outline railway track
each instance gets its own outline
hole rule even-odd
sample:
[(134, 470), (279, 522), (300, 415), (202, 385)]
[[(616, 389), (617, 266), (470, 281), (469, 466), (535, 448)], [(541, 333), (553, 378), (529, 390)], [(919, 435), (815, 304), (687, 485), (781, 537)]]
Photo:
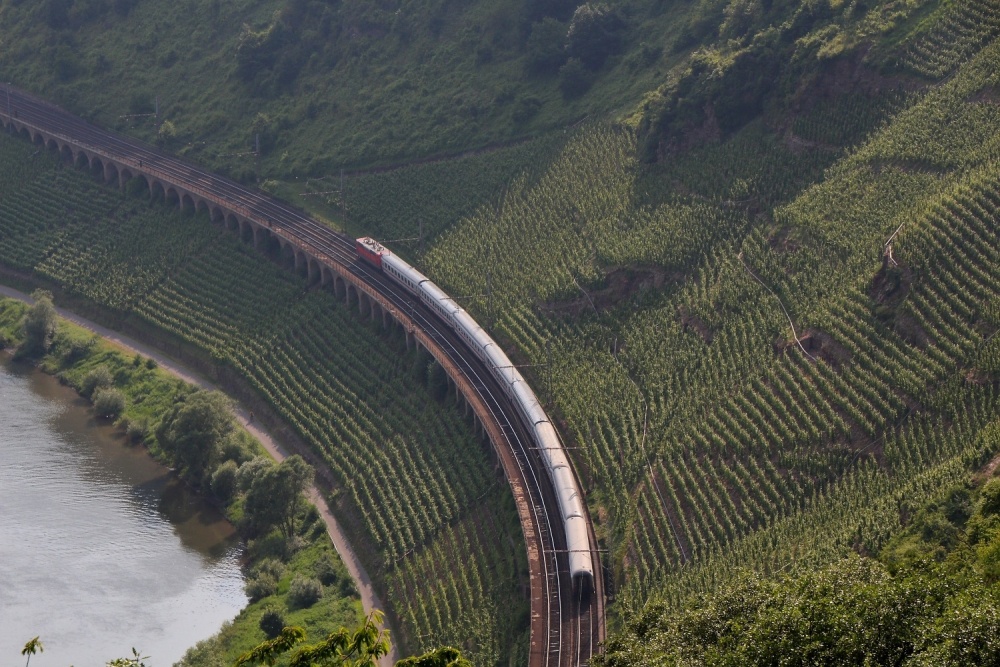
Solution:
[(604, 635), (604, 602), (602, 569), (591, 522), (590, 539), (595, 561), (595, 588), (591, 591), (575, 590), (569, 573), (565, 539), (550, 479), (516, 410), (477, 357), (454, 332), (416, 298), (374, 268), (356, 260), (354, 240), (319, 223), (296, 208), (143, 143), (97, 127), (37, 97), (9, 87), (6, 100), (0, 99), (0, 116), (9, 124), (28, 126), (47, 137), (128, 166), (131, 170), (183, 189), (225, 206), (275, 231), (317, 259), (348, 272), (381, 295), (398, 313), (403, 313), (438, 347), (461, 373), (463, 383), (478, 396), (493, 422), (498, 457), (503, 458), (513, 492), (528, 506), (518, 513), (531, 525), (522, 525), (529, 553), (532, 617), (530, 667), (579, 667), (588, 664)]

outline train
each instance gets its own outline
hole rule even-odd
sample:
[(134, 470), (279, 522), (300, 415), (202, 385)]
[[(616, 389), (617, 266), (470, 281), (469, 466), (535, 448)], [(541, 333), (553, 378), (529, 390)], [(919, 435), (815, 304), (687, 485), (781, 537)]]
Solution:
[(533, 391), (502, 349), (468, 313), (427, 277), (371, 237), (356, 238), (355, 248), (358, 257), (374, 267), (422, 301), (456, 332), (476, 354), (503, 388), (506, 394), (516, 407), (539, 452), (555, 491), (566, 540), (570, 572), (574, 585), (589, 591), (594, 585), (594, 567), (590, 544), (588, 526), (581, 492), (560, 438)]

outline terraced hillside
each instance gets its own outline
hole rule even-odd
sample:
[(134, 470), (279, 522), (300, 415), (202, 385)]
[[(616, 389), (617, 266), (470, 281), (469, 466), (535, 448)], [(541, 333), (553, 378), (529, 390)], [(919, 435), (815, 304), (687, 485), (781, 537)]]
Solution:
[[(201, 217), (183, 217), (164, 205), (128, 197), (21, 141), (4, 136), (0, 142), (5, 172), (0, 189), (0, 263), (12, 269), (31, 272), (101, 306), (114, 317), (188, 345), (204, 357), (238, 373), (329, 466), (337, 488), (335, 499), (399, 620), (405, 648), (414, 651), (444, 644), (460, 645), (479, 664), (497, 664), (527, 651), (527, 601), (520, 588), (527, 568), (516, 514), (506, 484), (493, 468), (486, 449), (447, 398), (428, 358), (406, 353), (405, 344), (362, 322), (326, 291), (308, 290), (302, 279), (259, 256)], [(435, 555), (460, 548), (465, 558), (440, 560)]]
[[(576, 458), (598, 512), (627, 605), (641, 605), (651, 593), (679, 600), (689, 593), (714, 590), (739, 565), (768, 572), (820, 564), (846, 551), (875, 549), (898, 524), (901, 504), (952, 483), (985, 454), (975, 433), (997, 416), (996, 332), (1000, 326), (1000, 239), (997, 234), (1000, 185), (1000, 108), (996, 103), (1000, 45), (993, 41), (949, 80), (922, 93), (894, 93), (865, 102), (870, 113), (889, 120), (881, 127), (859, 112), (841, 137), (869, 137), (850, 152), (749, 126), (731, 139), (653, 169), (639, 167), (634, 133), (599, 125), (579, 130), (540, 178), (514, 182), (501, 206), (467, 217), (426, 254), (427, 272), (454, 293), (483, 294), (490, 273), (493, 306), (484, 298), (469, 306), (483, 319), (490, 319), (529, 364), (551, 364), (552, 398), (580, 450)], [(714, 180), (688, 185), (698, 173), (714, 174)], [(550, 373), (541, 370), (535, 378), (544, 387)]]

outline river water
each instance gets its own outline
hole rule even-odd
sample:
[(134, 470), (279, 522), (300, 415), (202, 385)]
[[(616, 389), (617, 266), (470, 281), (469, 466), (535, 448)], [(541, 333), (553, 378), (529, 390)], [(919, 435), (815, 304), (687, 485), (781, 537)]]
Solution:
[(134, 646), (150, 657), (145, 664), (164, 667), (180, 659), (188, 647), (216, 633), (225, 621), (233, 618), (246, 603), (239, 563), (241, 552), (233, 528), (216, 509), (202, 501), (140, 447), (128, 447), (114, 429), (94, 422), (82, 399), (47, 375), (13, 366), (0, 355), (0, 664), (17, 665), (25, 642), (39, 634), (45, 651), (31, 658), (31, 667), (102, 666), (112, 658), (130, 656)]

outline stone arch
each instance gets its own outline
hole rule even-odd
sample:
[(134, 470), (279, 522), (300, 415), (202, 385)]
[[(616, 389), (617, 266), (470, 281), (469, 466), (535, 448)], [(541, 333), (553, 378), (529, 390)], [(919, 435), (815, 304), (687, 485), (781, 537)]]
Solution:
[(45, 139), (41, 133), (37, 133), (33, 134), (28, 128), (22, 126), (19, 131), (18, 134), (23, 136), (32, 143), (36, 145), (43, 146), (45, 145)]
[(166, 200), (166, 192), (162, 183), (158, 180), (153, 179), (153, 180), (148, 181), (150, 185), (150, 195), (152, 200)]
[(204, 213), (210, 216), (209, 205), (207, 201), (200, 197), (194, 200), (194, 210), (196, 214)]
[(75, 156), (71, 146), (67, 143), (63, 144), (59, 147), (59, 154), (63, 161), (71, 164), (75, 162)]
[(311, 285), (321, 281), (322, 274), (319, 262), (315, 258), (309, 257), (307, 263), (307, 279), (309, 284)]
[(294, 264), (293, 264), (295, 272), (301, 277), (306, 278), (308, 277), (308, 257), (304, 252), (298, 249), (295, 249), (294, 254)]
[(54, 153), (59, 153), (59, 145), (55, 139), (45, 139), (45, 148), (50, 151)]
[(97, 156), (91, 156), (89, 160), (89, 166), (91, 174), (95, 179), (103, 181), (106, 180), (106, 166), (103, 160), (102, 160)]
[(104, 180), (108, 183), (117, 183), (121, 186), (125, 185), (123, 179), (117, 165), (109, 161), (104, 167)]
[(80, 169), (85, 169), (89, 170), (92, 165), (91, 161), (89, 157), (83, 150), (76, 152), (73, 159), (74, 165), (75, 166)]
[(268, 252), (272, 243), (272, 234), (268, 229), (257, 224), (253, 224), (254, 242), (254, 246), (255, 248), (264, 252)]
[(276, 259), (281, 266), (286, 268), (290, 267), (294, 267), (295, 257), (295, 250), (292, 244), (283, 239), (280, 239), (279, 244), (280, 245)]
[(347, 295), (346, 292), (346, 282), (339, 274), (335, 274), (333, 278), (333, 287), (334, 295), (338, 298), (344, 298), (346, 302)]
[(210, 211), (210, 217), (213, 223), (225, 225), (226, 217), (224, 212), (221, 207), (215, 206), (211, 206)]
[(165, 199), (167, 204), (172, 206), (176, 206), (180, 209), (180, 195), (178, 191), (173, 187), (168, 184), (165, 191)]
[(347, 283), (345, 293), (345, 302), (349, 310), (354, 304), (356, 304), (360, 307), (359, 294), (357, 288), (353, 284)]
[(225, 225), (228, 230), (233, 232), (240, 233), (240, 224), (239, 219), (235, 215), (231, 213), (225, 216)]
[(196, 205), (194, 200), (190, 194), (184, 192), (181, 193), (179, 205), (181, 210), (188, 213), (196, 213)]
[(244, 219), (239, 219), (239, 235), (242, 242), (253, 245), (255, 242), (255, 233), (254, 226), (248, 221)]

